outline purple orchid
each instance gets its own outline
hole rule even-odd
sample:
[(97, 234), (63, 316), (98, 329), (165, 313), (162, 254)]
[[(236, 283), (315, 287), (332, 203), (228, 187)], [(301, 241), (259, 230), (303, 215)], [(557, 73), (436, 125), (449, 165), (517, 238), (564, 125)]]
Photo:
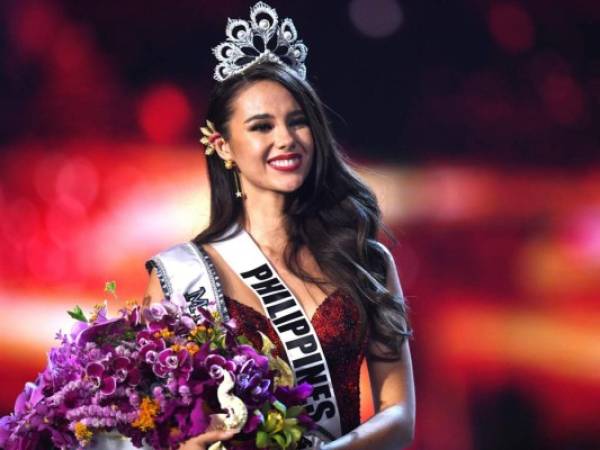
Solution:
[(77, 337), (76, 342), (81, 346), (85, 346), (86, 343), (94, 341), (95, 342), (101, 341), (109, 338), (113, 336), (117, 336), (122, 334), (126, 324), (126, 320), (122, 317), (120, 318), (108, 319), (99, 323), (95, 323), (83, 330)]
[(254, 359), (248, 359), (241, 367), (237, 375), (236, 382), (235, 391), (238, 396), (248, 404), (256, 408), (260, 407), (264, 402), (273, 398), (270, 388), (272, 383), (268, 376), (268, 371), (256, 363)]
[(144, 319), (148, 322), (158, 322), (162, 320), (167, 314), (167, 310), (163, 304), (154, 304), (144, 310), (143, 315)]
[(274, 393), (276, 398), (283, 403), (287, 405), (302, 405), (306, 400), (313, 392), (313, 387), (308, 383), (304, 382), (294, 387), (278, 386)]
[(160, 352), (157, 359), (153, 364), (152, 369), (156, 375), (162, 378), (166, 378), (169, 377), (178, 381), (178, 383), (182, 383), (188, 380), (190, 373), (193, 369), (192, 360), (187, 350), (183, 349), (176, 352), (170, 348), (168, 348)]
[[(96, 432), (116, 430), (130, 438), (135, 446), (146, 442), (156, 448), (175, 449), (183, 441), (206, 430), (210, 422), (210, 415), (222, 412), (217, 396), (217, 389), (226, 371), (232, 375), (235, 383), (233, 391), (248, 407), (249, 419), (230, 449), (256, 449), (252, 438), (264, 420), (259, 410), (277, 400), (288, 406), (301, 405), (311, 392), (311, 387), (305, 384), (292, 388), (276, 387), (274, 381), (278, 371), (269, 369), (269, 358), (249, 345), (240, 345), (236, 342), (235, 322), (224, 323), (204, 309), (199, 309), (200, 317), (198, 323), (186, 313), (187, 304), (174, 301), (164, 301), (143, 310), (138, 307), (122, 310), (119, 318), (108, 318), (105, 306), (98, 309), (93, 323), (77, 322), (69, 334), (57, 333), (59, 345), (49, 351), (48, 364), (33, 383), (28, 383), (16, 400), (13, 414), (0, 419), (0, 447), (9, 450), (25, 450), (50, 447), (65, 448), (83, 447)], [(313, 423), (306, 413), (297, 416), (306, 430)], [(197, 333), (198, 326), (211, 330), (213, 338), (208, 340), (206, 332)]]

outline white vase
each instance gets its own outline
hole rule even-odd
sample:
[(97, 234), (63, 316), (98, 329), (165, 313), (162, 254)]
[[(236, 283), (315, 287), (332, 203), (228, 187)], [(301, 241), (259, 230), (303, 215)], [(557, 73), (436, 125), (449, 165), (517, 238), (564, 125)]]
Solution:
[[(140, 448), (133, 445), (130, 439), (116, 431), (111, 432), (103, 432), (96, 435), (93, 440), (93, 443), (84, 448), (87, 450), (140, 450)], [(141, 449), (148, 450), (152, 450), (154, 449), (146, 444)]]

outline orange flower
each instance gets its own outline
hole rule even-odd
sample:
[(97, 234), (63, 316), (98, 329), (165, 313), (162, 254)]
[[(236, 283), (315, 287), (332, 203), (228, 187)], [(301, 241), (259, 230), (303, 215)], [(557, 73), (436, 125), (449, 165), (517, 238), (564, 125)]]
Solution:
[(81, 422), (77, 422), (74, 426), (74, 432), (77, 439), (83, 446), (87, 445), (90, 441), (93, 436), (93, 432), (88, 429), (86, 425)]
[(196, 353), (200, 350), (199, 346), (197, 344), (193, 343), (188, 343), (186, 346), (187, 351), (193, 356)]
[(132, 426), (139, 429), (144, 432), (155, 427), (155, 422), (154, 420), (160, 410), (159, 404), (154, 400), (149, 397), (144, 397), (141, 403), (138, 418), (132, 422)]

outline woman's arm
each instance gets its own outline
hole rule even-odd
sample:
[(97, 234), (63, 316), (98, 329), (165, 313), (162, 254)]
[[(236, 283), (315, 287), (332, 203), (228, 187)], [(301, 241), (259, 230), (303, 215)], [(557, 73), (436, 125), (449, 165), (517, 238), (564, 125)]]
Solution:
[[(349, 433), (331, 442), (321, 446), (321, 450), (398, 450), (406, 447), (411, 444), (414, 436), (415, 412), (415, 399), (413, 375), (410, 351), (408, 340), (404, 340), (401, 350), (401, 359), (389, 362), (367, 357), (367, 361), (372, 389), (374, 405), (377, 413), (370, 419)], [(391, 253), (384, 246), (387, 262), (387, 287), (393, 295), (403, 296), (395, 264)], [(369, 342), (370, 353), (381, 353), (382, 348), (381, 344), (374, 342)]]

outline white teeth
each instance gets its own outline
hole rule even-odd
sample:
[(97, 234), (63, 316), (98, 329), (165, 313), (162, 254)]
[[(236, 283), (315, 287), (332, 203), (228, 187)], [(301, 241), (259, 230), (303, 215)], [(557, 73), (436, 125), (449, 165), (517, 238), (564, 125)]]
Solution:
[(277, 167), (288, 167), (294, 165), (298, 162), (299, 158), (295, 157), (296, 158), (292, 158), (284, 160), (274, 160), (268, 163), (270, 164)]

